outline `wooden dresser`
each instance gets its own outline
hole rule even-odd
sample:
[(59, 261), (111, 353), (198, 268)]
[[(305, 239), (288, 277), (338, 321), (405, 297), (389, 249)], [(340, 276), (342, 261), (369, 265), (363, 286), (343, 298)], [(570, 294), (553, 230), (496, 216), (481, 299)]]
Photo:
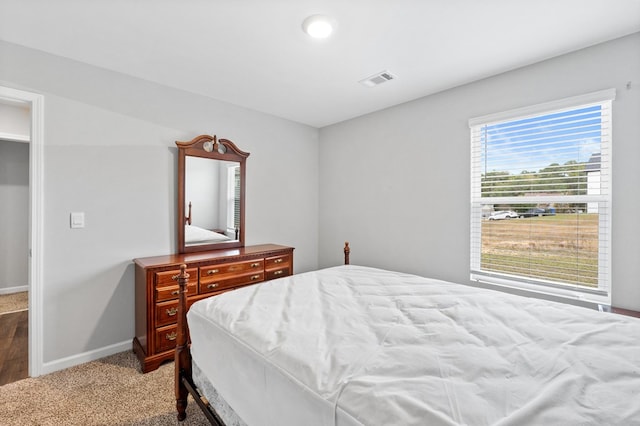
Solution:
[(174, 358), (178, 296), (178, 285), (173, 276), (178, 275), (180, 264), (186, 264), (189, 275), (188, 292), (188, 306), (198, 300), (219, 294), (226, 291), (272, 279), (287, 276), (293, 274), (293, 248), (271, 244), (265, 244), (238, 248), (152, 257), (135, 259), (135, 336), (133, 340), (133, 348), (141, 364), (144, 373), (157, 369), (161, 363)]

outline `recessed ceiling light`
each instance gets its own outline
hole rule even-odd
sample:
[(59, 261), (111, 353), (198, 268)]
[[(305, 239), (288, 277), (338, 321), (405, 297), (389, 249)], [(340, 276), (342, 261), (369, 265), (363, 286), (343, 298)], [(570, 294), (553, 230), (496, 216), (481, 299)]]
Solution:
[(336, 25), (335, 20), (323, 15), (313, 15), (306, 18), (303, 22), (302, 27), (305, 33), (314, 38), (327, 38), (334, 30)]

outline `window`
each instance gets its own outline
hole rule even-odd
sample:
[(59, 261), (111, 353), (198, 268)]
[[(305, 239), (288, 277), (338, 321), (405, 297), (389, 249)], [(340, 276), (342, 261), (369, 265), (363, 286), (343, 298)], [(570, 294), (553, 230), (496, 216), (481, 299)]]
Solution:
[(609, 304), (610, 269), (611, 167), (611, 105), (616, 92), (612, 89), (536, 106), (469, 120), (471, 132), (471, 280)]
[(235, 163), (227, 167), (227, 226), (229, 230), (234, 230), (239, 228), (240, 224), (240, 169), (239, 164)]

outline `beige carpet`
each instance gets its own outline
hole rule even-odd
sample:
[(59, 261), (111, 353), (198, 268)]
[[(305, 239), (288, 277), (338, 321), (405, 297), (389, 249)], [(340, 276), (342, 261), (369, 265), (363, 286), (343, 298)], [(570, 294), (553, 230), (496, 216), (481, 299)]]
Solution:
[(210, 424), (190, 396), (186, 421), (178, 422), (176, 418), (174, 388), (174, 363), (163, 364), (158, 370), (145, 374), (140, 373), (138, 361), (132, 351), (127, 351), (102, 359), (36, 378), (31, 378), (0, 386), (0, 424), (7, 426), (30, 425), (46, 426), (89, 425), (181, 425), (188, 426)]
[(20, 292), (16, 293), (0, 295), (0, 314), (21, 311), (28, 309), (28, 292)]

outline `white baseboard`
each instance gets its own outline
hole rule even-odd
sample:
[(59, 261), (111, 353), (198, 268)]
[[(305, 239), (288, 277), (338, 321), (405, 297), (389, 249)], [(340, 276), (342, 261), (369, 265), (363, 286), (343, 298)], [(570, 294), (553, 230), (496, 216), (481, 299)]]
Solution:
[(49, 362), (43, 363), (41, 371), (42, 374), (47, 374), (85, 363), (97, 360), (123, 351), (132, 350), (132, 340), (126, 340), (128, 341), (118, 343), (94, 350), (75, 355)]
[(19, 286), (3, 288), (0, 288), (0, 295), (4, 295), (22, 292), (28, 291), (28, 287), (29, 286), (25, 285), (23, 286)]

